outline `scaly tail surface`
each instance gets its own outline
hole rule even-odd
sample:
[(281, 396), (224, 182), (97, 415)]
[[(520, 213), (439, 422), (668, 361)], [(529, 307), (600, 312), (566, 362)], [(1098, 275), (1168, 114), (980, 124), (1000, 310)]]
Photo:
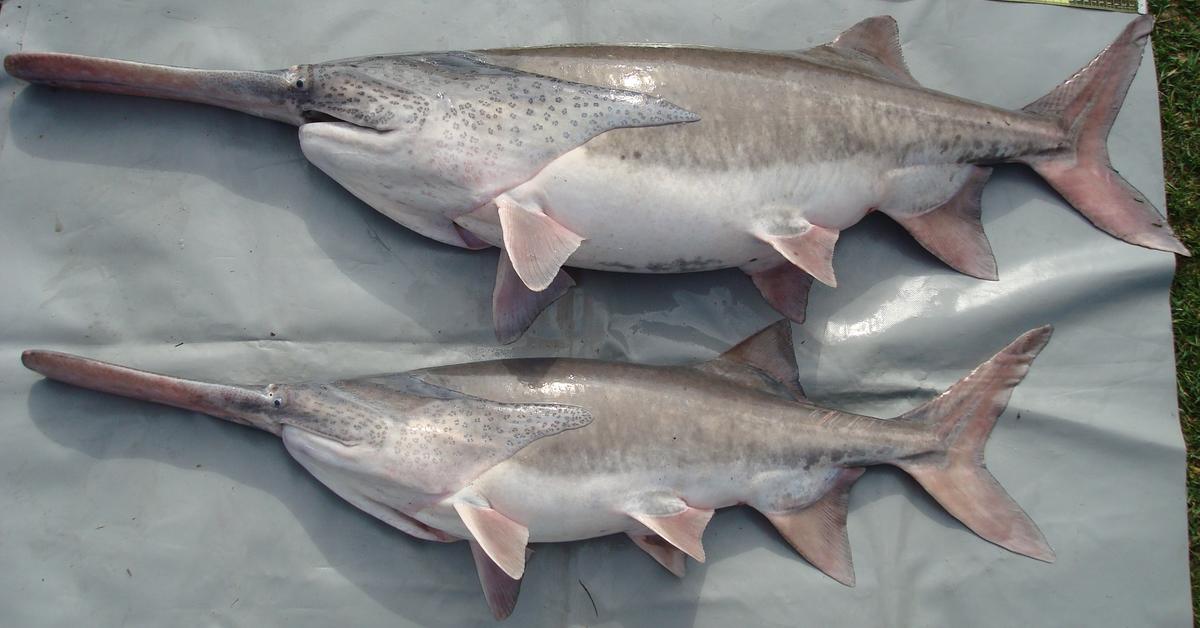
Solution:
[(1047, 562), (1053, 562), (1055, 555), (1036, 525), (988, 471), (984, 462), (984, 447), (997, 419), (1006, 407), (1013, 389), (1024, 377), (1034, 359), (1049, 340), (1053, 328), (1045, 326), (1027, 332), (938, 397), (897, 419), (925, 423), (936, 434), (942, 447), (933, 452), (893, 463), (914, 477), (941, 506), (979, 536), (1011, 551)]
[(1024, 108), (1026, 112), (1056, 118), (1068, 133), (1069, 144), (1057, 152), (1029, 157), (1023, 159), (1074, 207), (1099, 228), (1122, 240), (1148, 248), (1189, 255), (1188, 251), (1172, 232), (1164, 216), (1137, 190), (1112, 168), (1107, 149), (1107, 137), (1141, 61), (1144, 46), (1154, 24), (1152, 16), (1141, 16), (1132, 21), (1115, 40), (1087, 65), (1047, 95)]

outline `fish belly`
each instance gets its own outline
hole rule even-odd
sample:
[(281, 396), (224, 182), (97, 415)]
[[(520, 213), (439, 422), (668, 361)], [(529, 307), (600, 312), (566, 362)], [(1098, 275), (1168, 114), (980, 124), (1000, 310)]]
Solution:
[[(636, 152), (628, 155), (594, 154), (585, 145), (557, 159), (532, 179), (506, 193), (519, 203), (535, 206), (585, 240), (566, 265), (583, 268), (648, 273), (691, 272), (743, 266), (778, 254), (756, 234), (789, 232), (805, 221), (838, 231), (854, 224), (883, 200), (889, 167), (885, 159), (862, 156), (844, 160), (799, 164), (783, 163), (723, 170), (682, 170), (665, 164), (641, 162)], [(493, 245), (502, 246), (502, 234), (494, 203), (455, 221)]]
[(463, 499), (483, 502), (529, 529), (529, 542), (565, 542), (622, 533), (651, 533), (646, 527), (632, 518), (630, 513), (648, 500), (661, 496), (680, 498), (693, 508), (714, 510), (743, 503), (766, 510), (783, 510), (813, 503), (830, 488), (838, 469), (831, 467), (800, 469), (747, 469), (742, 466), (722, 468), (693, 469), (665, 466), (657, 469), (633, 470), (621, 473), (589, 474), (584, 469), (577, 474), (549, 473), (542, 469), (526, 467), (516, 461), (507, 461), (485, 473), (457, 494), (437, 505), (413, 514), (414, 518), (431, 527), (467, 539), (470, 535), (453, 507), (454, 501)]

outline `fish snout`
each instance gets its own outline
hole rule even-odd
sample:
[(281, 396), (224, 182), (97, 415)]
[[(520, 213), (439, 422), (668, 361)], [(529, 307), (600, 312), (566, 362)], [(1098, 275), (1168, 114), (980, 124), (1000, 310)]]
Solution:
[(304, 76), (303, 66), (296, 66), (295, 70), (256, 71), (206, 70), (60, 53), (22, 52), (5, 56), (5, 70), (11, 76), (33, 83), (88, 91), (165, 99), (208, 104), (297, 125), (306, 122), (301, 110), (307, 87), (311, 80)]
[(22, 353), (22, 363), (28, 368), (50, 379), (88, 389), (195, 411), (278, 434), (280, 430), (274, 397), (265, 391), (251, 387), (198, 381), (163, 375), (64, 353), (39, 350), (27, 350)]

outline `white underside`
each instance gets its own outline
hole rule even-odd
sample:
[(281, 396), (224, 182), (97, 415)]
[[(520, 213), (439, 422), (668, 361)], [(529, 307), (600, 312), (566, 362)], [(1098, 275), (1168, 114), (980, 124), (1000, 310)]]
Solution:
[(851, 227), (873, 208), (892, 215), (910, 215), (934, 208), (958, 191), (971, 167), (959, 164), (902, 164), (899, 156), (860, 154), (851, 159), (805, 163), (784, 163), (707, 170), (672, 165), (628, 155), (624, 159), (592, 149), (586, 144), (560, 155), (529, 180), (512, 187), (517, 166), (506, 161), (487, 174), (471, 170), (476, 175), (468, 181), (457, 180), (421, 158), (428, 153), (416, 137), (395, 131), (380, 133), (341, 123), (314, 123), (301, 126), (300, 141), (307, 158), (369, 205), (416, 232), (449, 244), (465, 246), (452, 221), (497, 247), (503, 243), (496, 203), (487, 201), (502, 193), (529, 209), (538, 209), (585, 240), (565, 265), (592, 269), (650, 273), (670, 273), (770, 265), (783, 259), (757, 235), (795, 236), (813, 225), (839, 231)]
[[(757, 169), (719, 172), (683, 172), (628, 159), (594, 156), (585, 145), (557, 159), (532, 179), (506, 193), (520, 204), (538, 208), (585, 240), (565, 265), (583, 268), (637, 272), (681, 272), (745, 266), (766, 259), (782, 259), (754, 234), (790, 235), (803, 230), (806, 223), (841, 231), (858, 222), (871, 208), (904, 215), (932, 208), (957, 191), (968, 168), (961, 166), (926, 166), (895, 168), (883, 160), (864, 157), (843, 161), (804, 165), (785, 164)], [(496, 204), (489, 204), (455, 221), (495, 246), (503, 245)]]
[(647, 529), (631, 517), (631, 512), (660, 515), (676, 514), (680, 499), (690, 507), (713, 510), (744, 503), (766, 512), (779, 512), (804, 507), (828, 492), (838, 469), (828, 466), (810, 470), (753, 468), (742, 464), (719, 468), (675, 468), (605, 474), (583, 471), (568, 474), (543, 472), (520, 463), (519, 457), (502, 461), (451, 495), (431, 496), (406, 488), (404, 478), (394, 477), (387, 462), (389, 446), (377, 451), (344, 446), (326, 438), (289, 426), (282, 433), (288, 452), (328, 488), (358, 508), (411, 535), (428, 540), (448, 540), (420, 527), (416, 522), (458, 538), (472, 538), (453, 505), (461, 501), (492, 508), (529, 529), (529, 542), (566, 542), (624, 532), (647, 533)]
[[(461, 491), (432, 507), (413, 513), (414, 518), (431, 527), (465, 538), (471, 537), (452, 506), (462, 500), (481, 505), (488, 505), (528, 528), (531, 542), (565, 542), (627, 532), (648, 533), (647, 529), (628, 514), (661, 507), (660, 515), (677, 514), (676, 497), (692, 508), (713, 510), (744, 503), (767, 510), (780, 511), (808, 505), (827, 492), (837, 471), (832, 468), (811, 472), (795, 470), (753, 471), (737, 468), (666, 472), (661, 470), (615, 474), (550, 474), (527, 468), (511, 459), (486, 472)], [(786, 504), (777, 502), (782, 494), (789, 496)]]

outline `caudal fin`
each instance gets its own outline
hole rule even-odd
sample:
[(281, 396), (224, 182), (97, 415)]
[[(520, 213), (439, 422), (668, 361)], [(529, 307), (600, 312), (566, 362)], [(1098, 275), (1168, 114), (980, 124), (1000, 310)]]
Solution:
[(1023, 379), (1033, 360), (1049, 340), (1053, 328), (1045, 326), (1027, 332), (938, 397), (898, 418), (928, 425), (937, 436), (942, 446), (934, 452), (895, 463), (914, 477), (944, 509), (981, 537), (1014, 552), (1047, 562), (1053, 562), (1055, 555), (1037, 526), (1005, 491), (985, 467), (983, 451), (985, 444), (997, 419), (1006, 407), (1013, 388)]
[(1141, 61), (1145, 44), (1155, 20), (1146, 14), (1134, 19), (1113, 42), (1084, 67), (1044, 97), (1025, 107), (1024, 111), (1056, 119), (1068, 132), (1069, 144), (1059, 151), (1030, 157), (1024, 160), (1074, 207), (1099, 228), (1124, 241), (1149, 248), (1189, 255), (1188, 250), (1173, 234), (1164, 216), (1136, 189), (1111, 167), (1107, 147), (1107, 137)]

